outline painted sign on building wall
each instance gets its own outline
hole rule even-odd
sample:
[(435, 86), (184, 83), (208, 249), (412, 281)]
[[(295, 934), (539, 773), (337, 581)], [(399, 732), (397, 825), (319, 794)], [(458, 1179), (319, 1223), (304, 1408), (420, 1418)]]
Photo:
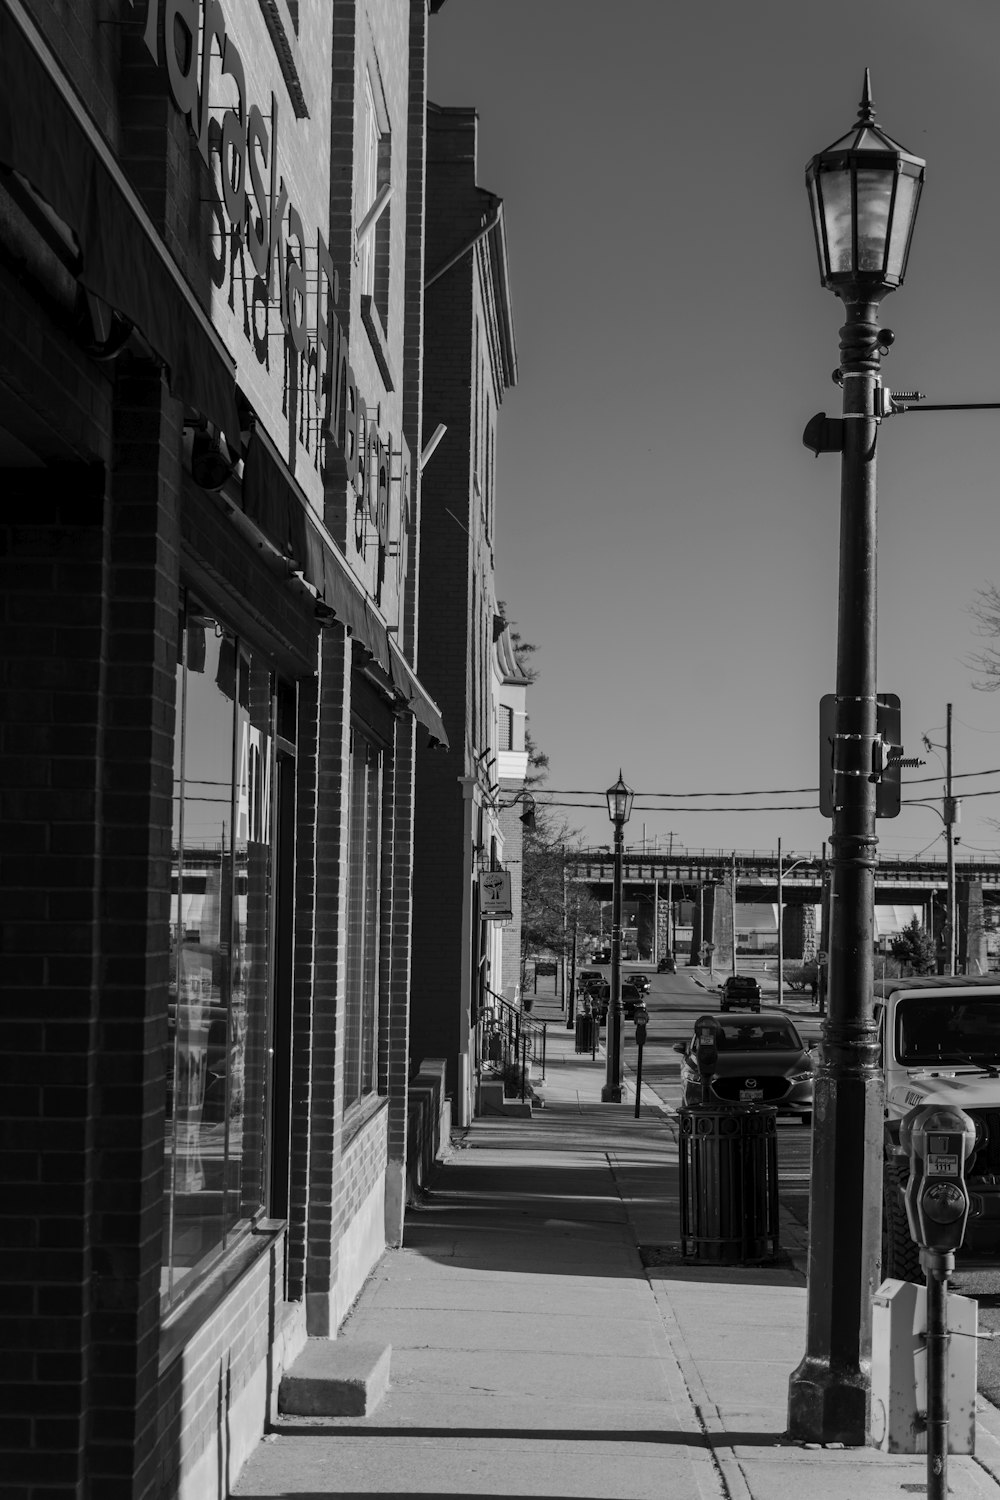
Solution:
[[(144, 46), (157, 66), (164, 70), (173, 102), (187, 121), (214, 188), (210, 206), (213, 228), (207, 253), (210, 275), (230, 314), (228, 331), (241, 330), (244, 345), (258, 366), (272, 374), (272, 364), (281, 358), (281, 447), (314, 507), (322, 514), (322, 481), (336, 455), (356, 498), (353, 534), (356, 554), (363, 557), (373, 537), (378, 545), (372, 592), (380, 603), (388, 556), (395, 554), (398, 586), (402, 591), (408, 563), (409, 475), (403, 442), (379, 427), (381, 408), (359, 389), (351, 362), (349, 342), (339, 317), (340, 281), (320, 225), (305, 222), (283, 172), (284, 120), (274, 91), (265, 99), (252, 97), (243, 58), (220, 0), (145, 0)], [(133, 10), (142, 0), (127, 0)]]

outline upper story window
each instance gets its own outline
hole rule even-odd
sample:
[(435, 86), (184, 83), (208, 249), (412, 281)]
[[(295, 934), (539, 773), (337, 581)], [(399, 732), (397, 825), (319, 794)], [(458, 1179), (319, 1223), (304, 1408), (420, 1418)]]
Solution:
[(370, 68), (364, 67), (359, 107), (356, 212), (356, 261), (361, 296), (370, 298), (377, 310), (384, 332), (388, 327), (389, 257), (389, 199), (391, 195), (390, 140), (387, 117), (379, 85)]
[(498, 750), (503, 751), (511, 751), (514, 747), (513, 741), (514, 715), (513, 708), (507, 705), (501, 704), (499, 708), (498, 739)]

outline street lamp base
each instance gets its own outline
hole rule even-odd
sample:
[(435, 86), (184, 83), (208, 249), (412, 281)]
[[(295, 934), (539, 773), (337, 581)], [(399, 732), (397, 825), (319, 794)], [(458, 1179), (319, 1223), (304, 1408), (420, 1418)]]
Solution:
[(610, 1102), (619, 1103), (623, 1102), (624, 1092), (622, 1085), (606, 1085), (602, 1086), (601, 1095), (601, 1102)]
[(821, 1443), (840, 1443), (855, 1447), (867, 1446), (869, 1436), (869, 1382), (867, 1372), (853, 1368), (834, 1368), (826, 1359), (807, 1356), (792, 1374), (789, 1383), (788, 1434), (795, 1441)]

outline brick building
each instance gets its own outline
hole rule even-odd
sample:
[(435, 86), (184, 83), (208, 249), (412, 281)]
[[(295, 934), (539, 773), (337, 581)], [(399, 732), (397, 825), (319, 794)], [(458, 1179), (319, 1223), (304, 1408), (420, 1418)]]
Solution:
[(2, 524), (2, 924), (5, 988), (2, 1127), (4, 1298), (0, 1471), (11, 1494), (80, 1497), (221, 1496), (260, 1433), (280, 1375), (309, 1336), (331, 1337), (385, 1246), (401, 1236), (405, 1173), (414, 765), (418, 740), (447, 741), (439, 711), (416, 675), (427, 0), (107, 0), (5, 0), (0, 9), (0, 478), (6, 501)]
[(412, 955), (411, 1056), (444, 1058), (448, 1089), (460, 1125), (471, 1118), (475, 1079), (475, 1029), (487, 990), (501, 982), (501, 939), (496, 924), (480, 919), (477, 875), (502, 861), (503, 847), (497, 779), (497, 708), (494, 687), (494, 645), (503, 623), (497, 613), (495, 578), (496, 443), (499, 407), (517, 375), (502, 200), (477, 185), (477, 118), (473, 109), (428, 107), (424, 402), (424, 431), (446, 430), (424, 469), (419, 547), (425, 560), (419, 606), (422, 673), (448, 724), (451, 743), (446, 755), (418, 749)]

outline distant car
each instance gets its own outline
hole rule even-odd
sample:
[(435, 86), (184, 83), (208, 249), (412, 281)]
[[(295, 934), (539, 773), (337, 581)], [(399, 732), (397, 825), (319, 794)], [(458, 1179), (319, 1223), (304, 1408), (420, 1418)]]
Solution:
[(626, 976), (627, 981), (637, 986), (643, 994), (649, 993), (651, 986), (651, 982), (649, 977), (646, 973), (640, 972), (632, 972)]
[(734, 1008), (745, 1007), (758, 1012), (761, 1008), (761, 988), (759, 982), (752, 976), (734, 974), (725, 980), (721, 988), (721, 996), (720, 1011), (726, 1012)]
[(671, 954), (662, 958), (658, 961), (657, 968), (657, 973), (676, 973), (677, 969), (676, 959)]
[(580, 1003), (589, 1002), (593, 1014), (598, 1016), (602, 1024), (606, 1018), (610, 997), (610, 984), (604, 975), (598, 970), (581, 970), (577, 977), (577, 992)]
[[(757, 1016), (716, 1022), (718, 1056), (709, 1084), (712, 1104), (758, 1104), (776, 1107), (779, 1115), (799, 1118), (805, 1125), (812, 1122), (814, 1062), (793, 1023), (783, 1013), (764, 1011)], [(674, 1050), (682, 1055), (681, 1078), (684, 1105), (691, 1106), (701, 1102), (701, 1079), (693, 1037), (688, 1041), (675, 1044)]]
[(645, 991), (640, 983), (636, 983), (636, 976), (629, 976), (623, 980), (622, 989), (623, 1014), (625, 1019), (634, 1019), (636, 1005), (644, 1004)]
[(611, 964), (611, 952), (610, 948), (603, 948), (595, 951), (592, 955), (591, 962), (597, 964)]

